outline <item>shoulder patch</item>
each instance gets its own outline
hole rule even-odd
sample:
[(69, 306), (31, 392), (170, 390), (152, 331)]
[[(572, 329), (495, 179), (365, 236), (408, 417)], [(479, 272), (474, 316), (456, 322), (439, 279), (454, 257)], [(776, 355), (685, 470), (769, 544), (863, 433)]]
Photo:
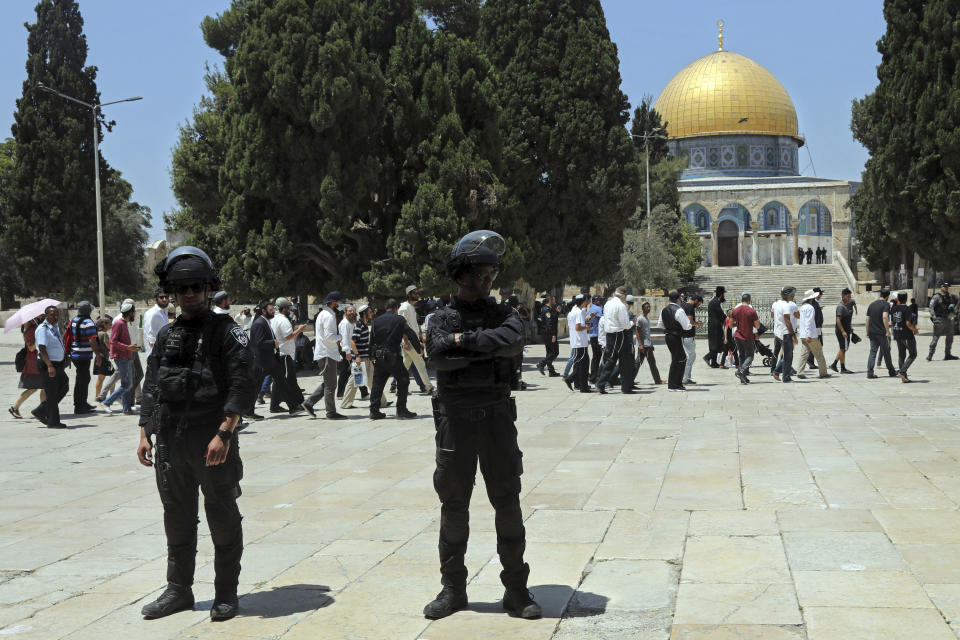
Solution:
[(238, 326), (235, 326), (231, 329), (230, 333), (239, 344), (244, 347), (248, 347), (248, 338), (246, 334), (242, 328)]
[(545, 315), (546, 318), (550, 318), (551, 317), (551, 313), (550, 312), (546, 312)]

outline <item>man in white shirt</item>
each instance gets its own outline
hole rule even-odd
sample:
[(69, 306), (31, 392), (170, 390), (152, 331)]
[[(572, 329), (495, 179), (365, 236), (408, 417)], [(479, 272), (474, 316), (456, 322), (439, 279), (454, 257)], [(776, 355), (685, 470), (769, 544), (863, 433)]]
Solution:
[(212, 300), (213, 303), (211, 309), (215, 314), (222, 315), (228, 315), (231, 301), (228, 293), (224, 290), (220, 290), (213, 295)]
[(253, 315), (249, 307), (244, 307), (234, 318), (235, 322), (246, 332), (249, 334), (253, 319)]
[(154, 300), (156, 304), (145, 312), (142, 319), (143, 326), (142, 335), (143, 340), (142, 344), (144, 352), (146, 358), (149, 358), (156, 340), (157, 334), (162, 327), (169, 323), (168, 307), (169, 303), (169, 294), (158, 288), (155, 292)]
[(344, 312), (344, 316), (338, 326), (340, 349), (343, 354), (343, 359), (347, 372), (347, 376), (342, 396), (341, 409), (347, 409), (353, 408), (352, 404), (357, 388), (354, 381), (352, 367), (358, 358), (357, 348), (353, 338), (357, 320), (357, 313), (355, 305), (348, 305)]
[[(403, 359), (403, 366), (409, 369), (412, 363), (420, 382), (422, 392), (429, 394), (434, 393), (434, 387), (428, 375), (421, 351), (417, 351), (404, 336), (402, 353)], [(407, 298), (400, 306), (398, 312), (407, 322), (408, 326), (418, 334), (423, 345), (425, 341), (425, 337), (419, 326), (415, 305), (420, 296), (416, 285), (408, 285), (405, 290)]]
[(589, 340), (588, 332), (589, 328), (584, 309), (589, 305), (589, 300), (584, 294), (579, 294), (574, 298), (573, 305), (567, 315), (568, 331), (570, 338), (570, 343), (572, 362), (572, 374), (564, 377), (564, 381), (571, 390), (575, 388), (583, 393), (591, 392), (588, 382), (589, 364), (589, 358), (588, 354)]
[(323, 397), (327, 419), (337, 420), (346, 419), (345, 415), (338, 413), (335, 401), (338, 375), (338, 363), (341, 359), (338, 347), (340, 339), (336, 319), (335, 308), (345, 300), (338, 290), (328, 293), (323, 307), (317, 316), (315, 326), (316, 337), (314, 352), (314, 359), (319, 367), (322, 381), (303, 403), (303, 407), (311, 416), (316, 417), (314, 406)]
[(775, 380), (781, 380), (785, 383), (792, 383), (792, 367), (794, 346), (798, 344), (795, 324), (799, 316), (799, 310), (794, 301), (796, 293), (795, 287), (787, 286), (780, 291), (782, 299), (774, 304), (771, 309), (774, 321), (774, 334), (782, 343), (782, 356), (772, 374)]
[(296, 346), (296, 339), (303, 331), (306, 326), (302, 324), (294, 328), (290, 319), (293, 305), (291, 301), (282, 297), (275, 301), (276, 313), (269, 323), (278, 345), (281, 362), (273, 376), (273, 386), (271, 394), (270, 413), (279, 413), (285, 410), (279, 405), (285, 401), (287, 405), (287, 412), (292, 415), (302, 410), (303, 395), (299, 387), (295, 360)]
[(680, 304), (680, 293), (676, 290), (672, 290), (668, 293), (669, 303), (661, 312), (659, 326), (664, 329), (666, 344), (671, 354), (671, 362), (668, 374), (668, 391), (686, 391), (682, 382), (686, 364), (686, 351), (683, 344), (683, 334), (693, 326), (686, 311)]
[(635, 326), (630, 319), (624, 300), (627, 294), (624, 286), (617, 288), (614, 294), (604, 305), (603, 316), (605, 320), (606, 344), (604, 351), (604, 361), (600, 371), (597, 383), (597, 389), (602, 394), (606, 394), (606, 386), (618, 362), (620, 366), (621, 392), (625, 394), (633, 394), (635, 360), (634, 362), (632, 334)]
[(820, 378), (826, 378), (831, 377), (828, 373), (822, 346), (820, 342), (816, 322), (816, 307), (812, 304), (819, 294), (811, 289), (805, 292), (800, 311), (800, 315), (797, 332), (802, 347), (800, 351), (797, 369), (797, 377), (805, 379), (804, 372), (808, 364), (808, 359), (811, 353), (816, 360)]

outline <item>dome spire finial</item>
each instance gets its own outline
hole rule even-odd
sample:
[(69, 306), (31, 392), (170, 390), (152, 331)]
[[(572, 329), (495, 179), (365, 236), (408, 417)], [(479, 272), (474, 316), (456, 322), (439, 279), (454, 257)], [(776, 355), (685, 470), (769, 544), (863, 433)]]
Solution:
[(716, 23), (719, 30), (718, 36), (719, 46), (718, 50), (723, 52), (723, 30), (725, 23), (723, 19), (719, 19)]

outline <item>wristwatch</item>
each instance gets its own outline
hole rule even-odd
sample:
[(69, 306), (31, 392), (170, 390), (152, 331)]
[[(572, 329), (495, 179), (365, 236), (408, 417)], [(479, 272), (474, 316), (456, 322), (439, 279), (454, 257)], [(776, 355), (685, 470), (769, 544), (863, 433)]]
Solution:
[(225, 429), (220, 429), (217, 434), (224, 442), (229, 442), (233, 435), (233, 432)]

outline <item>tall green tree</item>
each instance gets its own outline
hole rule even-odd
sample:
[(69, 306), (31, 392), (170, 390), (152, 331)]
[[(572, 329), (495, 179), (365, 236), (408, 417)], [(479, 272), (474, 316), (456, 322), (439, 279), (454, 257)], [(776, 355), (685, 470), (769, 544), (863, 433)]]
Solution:
[(6, 220), (9, 203), (8, 191), (15, 176), (15, 165), (16, 143), (12, 138), (7, 138), (0, 145), (0, 302), (0, 306), (6, 308), (2, 303), (10, 303), (10, 296), (15, 295), (23, 289), (23, 285), (18, 266), (4, 246), (4, 221)]
[(885, 0), (884, 8), (887, 30), (877, 45), (883, 59), (877, 69), (878, 85), (873, 93), (853, 103), (851, 128), (854, 136), (870, 153), (863, 176), (863, 184), (849, 201), (855, 216), (859, 250), (873, 268), (884, 269), (899, 262), (901, 248), (914, 251), (940, 269), (960, 265), (960, 43), (960, 6), (953, 0)]
[(592, 283), (610, 275), (610, 265), (618, 262), (622, 245), (622, 233), (635, 207), (639, 181), (637, 157), (626, 128), (630, 108), (622, 90), (616, 46), (611, 42), (599, 0), (488, 0), (481, 9), (480, 43), (498, 73), (498, 97), (503, 112), (501, 129), (504, 140), (503, 180), (512, 195), (517, 219), (522, 219), (531, 246), (524, 276), (539, 289), (564, 282)]
[[(78, 5), (74, 0), (42, 0), (36, 5), (37, 23), (27, 25), (27, 75), (14, 117), (12, 131), (16, 144), (15, 170), (7, 195), (7, 205), (4, 212), (2, 242), (19, 268), (27, 290), (38, 293), (70, 293), (97, 279), (95, 220), (93, 120), (89, 109), (40, 90), (39, 82), (90, 104), (97, 104), (101, 98), (96, 86), (96, 67), (86, 66), (87, 44)], [(129, 187), (101, 156), (99, 165), (105, 229), (115, 226), (123, 228), (115, 214), (130, 194)], [(98, 114), (95, 133), (102, 141), (104, 128), (109, 131), (113, 125)], [(116, 247), (118, 251), (136, 251), (126, 243), (136, 244), (136, 237), (123, 236)], [(124, 282), (124, 274), (111, 273), (115, 282)]]
[[(254, 282), (276, 290), (314, 291), (335, 285), (349, 293), (360, 293), (362, 276), (371, 259), (383, 257), (384, 229), (391, 228), (404, 201), (397, 199), (397, 184), (407, 172), (416, 175), (418, 169), (396, 161), (386, 146), (383, 131), (388, 122), (390, 89), (383, 68), (396, 39), (396, 29), (416, 16), (412, 1), (379, 0), (363, 3), (344, 0), (311, 3), (293, 0), (273, 0), (261, 2), (236, 1), (225, 13), (203, 21), (205, 41), (224, 56), (224, 70), (230, 94), (219, 124), (224, 137), (211, 145), (223, 159), (214, 184), (211, 165), (190, 176), (176, 174), (186, 164), (175, 161), (174, 180), (197, 179), (193, 193), (197, 200), (220, 206), (215, 230), (204, 220), (228, 285), (239, 294), (250, 292)], [(201, 206), (188, 199), (191, 210)]]
[(423, 170), (416, 176), (413, 198), (403, 204), (394, 228), (387, 238), (387, 257), (373, 263), (365, 277), (370, 290), (381, 295), (402, 290), (405, 283), (416, 282), (428, 293), (446, 292), (451, 286), (443, 270), (443, 260), (456, 240), (471, 229), (494, 228), (508, 239), (508, 253), (504, 260), (504, 280), (520, 276), (526, 244), (523, 227), (506, 205), (505, 189), (496, 174), (500, 168), (499, 109), (490, 65), (473, 41), (445, 32), (431, 33), (420, 19), (403, 28), (392, 52), (388, 73), (396, 98), (391, 109), (392, 118), (406, 125), (393, 130), (404, 132), (404, 139), (392, 138), (390, 148)]
[(447, 286), (441, 264), (453, 241), (472, 228), (492, 226), (509, 238), (511, 268), (518, 271), (524, 250), (522, 230), (503, 204), (505, 189), (497, 178), (500, 153), (499, 111), (490, 64), (473, 41), (443, 30), (431, 33), (412, 0), (359, 3), (341, 0), (319, 3), (274, 0), (255, 4), (235, 2), (229, 11), (203, 22), (204, 38), (225, 57), (223, 72), (207, 72), (208, 93), (182, 131), (173, 155), (172, 182), (181, 207), (168, 215), (168, 223), (212, 250), (229, 288), (237, 295), (339, 288), (349, 295), (396, 295), (409, 281), (435, 293)]

